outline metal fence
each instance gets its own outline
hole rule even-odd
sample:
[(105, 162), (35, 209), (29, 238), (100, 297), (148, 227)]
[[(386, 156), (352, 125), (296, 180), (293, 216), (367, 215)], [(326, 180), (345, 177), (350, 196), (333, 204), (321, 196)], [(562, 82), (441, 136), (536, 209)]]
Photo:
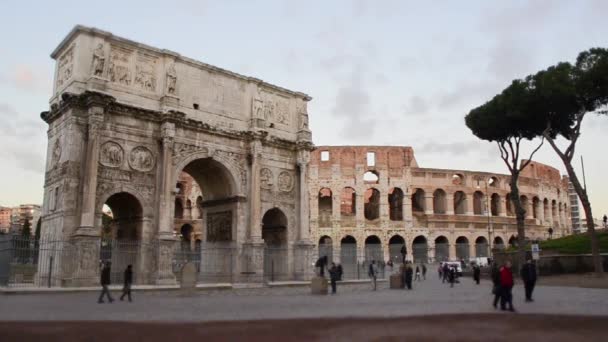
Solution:
[[(111, 240), (101, 239), (88, 246), (77, 245), (69, 241), (39, 241), (11, 235), (0, 235), (0, 286), (6, 287), (57, 286), (82, 286), (78, 284), (98, 284), (102, 263), (111, 262), (111, 282), (116, 285), (123, 282), (123, 273), (127, 265), (132, 265), (135, 284), (156, 284), (158, 265), (162, 262), (168, 262), (175, 278), (178, 282), (181, 278), (181, 270), (186, 263), (193, 263), (197, 271), (198, 283), (268, 282), (272, 281), (309, 279), (314, 272), (313, 262), (319, 255), (317, 250), (301, 250), (293, 248), (265, 248), (258, 254), (232, 243), (205, 243), (192, 245), (178, 241), (171, 245), (168, 252), (160, 247), (159, 242), (147, 243), (129, 240)], [(89, 260), (89, 265), (83, 265), (83, 260)]]

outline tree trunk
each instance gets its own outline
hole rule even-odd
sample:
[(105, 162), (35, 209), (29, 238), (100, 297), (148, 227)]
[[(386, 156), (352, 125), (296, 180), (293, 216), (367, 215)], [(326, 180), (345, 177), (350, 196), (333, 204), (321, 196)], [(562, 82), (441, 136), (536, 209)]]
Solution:
[(525, 216), (526, 212), (525, 208), (523, 208), (519, 194), (518, 181), (519, 173), (511, 174), (511, 180), (510, 184), (511, 192), (511, 197), (507, 199), (507, 200), (511, 200), (511, 198), (515, 208), (517, 226), (517, 230), (518, 254), (518, 267), (517, 274), (519, 274), (519, 269), (524, 265), (525, 261), (526, 252), (525, 239)]
[(575, 190), (581, 201), (584, 210), (586, 218), (587, 232), (590, 238), (591, 244), (591, 250), (594, 267), (594, 270), (597, 276), (601, 277), (603, 274), (603, 269), (600, 250), (599, 240), (595, 230), (591, 206), (586, 191), (582, 186), (572, 166), (570, 161), (560, 156), (566, 168), (569, 177)]

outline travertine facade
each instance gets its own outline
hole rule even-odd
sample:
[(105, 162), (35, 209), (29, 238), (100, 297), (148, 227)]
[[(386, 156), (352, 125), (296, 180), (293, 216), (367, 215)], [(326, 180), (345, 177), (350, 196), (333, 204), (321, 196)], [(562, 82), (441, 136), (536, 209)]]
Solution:
[[(406, 245), (408, 259), (417, 261), (466, 259), (477, 256), (488, 256), (488, 240), (492, 248), (504, 246), (517, 236), (513, 204), (506, 200), (509, 192), (509, 176), (476, 171), (422, 168), (417, 164), (412, 147), (363, 146), (320, 146), (312, 153), (309, 183), (312, 237), (318, 242), (320, 253), (333, 254), (333, 260), (340, 261), (341, 257), (361, 262), (372, 258), (378, 260), (401, 260), (401, 245)], [(568, 181), (560, 176), (558, 170), (533, 161), (523, 172), (519, 182), (521, 198), (526, 208), (526, 236), (531, 239), (545, 239), (549, 227), (554, 228), (554, 237), (570, 233)]]
[[(49, 111), (40, 114), (49, 126), (43, 214), (43, 239), (65, 241), (74, 252), (69, 258), (77, 266), (69, 267), (67, 257), (55, 256), (54, 271), (63, 270), (56, 282), (76, 285), (97, 281), (101, 219), (104, 203), (111, 208), (121, 238), (158, 246), (157, 258), (139, 251), (134, 265), (140, 283), (170, 283), (176, 281), (170, 266), (174, 240), (176, 186), (182, 173), (187, 173), (201, 188), (201, 215), (206, 233), (199, 236), (203, 244), (233, 247), (231, 270), (235, 279), (260, 276), (263, 272), (264, 241), (284, 250), (285, 272), (296, 279), (304, 269), (293, 256), (314, 247), (309, 238), (307, 193), (305, 185), (307, 165), (312, 147), (307, 110), (308, 96), (190, 59), (173, 52), (159, 49), (121, 38), (100, 30), (78, 26), (66, 37), (51, 55), (56, 61), (55, 83)], [(38, 269), (42, 277), (49, 267)]]

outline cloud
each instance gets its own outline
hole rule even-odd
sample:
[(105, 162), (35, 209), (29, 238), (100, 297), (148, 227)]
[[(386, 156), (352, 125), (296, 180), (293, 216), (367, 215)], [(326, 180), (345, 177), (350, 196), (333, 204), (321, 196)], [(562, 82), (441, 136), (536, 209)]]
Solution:
[(430, 108), (430, 104), (423, 97), (416, 95), (411, 97), (410, 97), (408, 102), (405, 106), (405, 115), (412, 116), (416, 116), (423, 115), (428, 113)]
[(415, 150), (418, 152), (428, 154), (447, 154), (452, 155), (467, 154), (475, 151), (479, 149), (482, 144), (480, 141), (453, 142), (449, 143), (444, 143), (432, 141), (424, 144), (420, 147)]
[(38, 68), (33, 66), (22, 64), (18, 64), (10, 67), (5, 71), (0, 73), (0, 82), (8, 85), (17, 89), (36, 93), (43, 92), (47, 94), (51, 93), (52, 80), (48, 75), (48, 70), (42, 71)]

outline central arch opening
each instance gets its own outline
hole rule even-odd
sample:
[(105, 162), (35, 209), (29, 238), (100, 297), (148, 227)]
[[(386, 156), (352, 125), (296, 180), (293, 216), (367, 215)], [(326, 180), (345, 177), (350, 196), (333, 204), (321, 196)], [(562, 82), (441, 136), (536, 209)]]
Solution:
[(426, 237), (421, 235), (416, 237), (413, 241), (412, 247), (413, 251), (413, 259), (414, 263), (428, 263), (428, 246)]
[(134, 275), (134, 281), (137, 281), (139, 276), (138, 257), (143, 227), (143, 210), (140, 201), (133, 195), (127, 192), (120, 192), (110, 196), (103, 205), (101, 221), (102, 225), (100, 252), (100, 260), (104, 262), (111, 262), (111, 279), (114, 283), (122, 281), (122, 275), (127, 265), (132, 264), (135, 270)]
[(173, 261), (174, 271), (178, 272), (185, 262), (193, 262), (199, 272), (199, 282), (219, 282), (231, 280), (237, 254), (233, 251), (236, 232), (236, 223), (238, 198), (236, 194), (234, 179), (229, 170), (220, 162), (211, 158), (200, 158), (189, 162), (178, 174), (174, 190), (174, 216), (173, 223), (174, 235), (180, 242), (179, 252), (174, 253)]
[(399, 235), (395, 235), (390, 238), (389, 243), (389, 253), (390, 259), (394, 264), (401, 263), (402, 263), (404, 258), (402, 254), (403, 249), (405, 245), (405, 241), (403, 237)]
[(357, 241), (353, 236), (347, 235), (342, 238), (340, 242), (340, 261), (343, 268), (343, 279), (352, 279), (357, 278), (358, 272), (359, 270), (357, 262)]
[(448, 261), (449, 259), (449, 244), (448, 239), (444, 236), (440, 236), (435, 239), (435, 261), (437, 262)]
[(264, 267), (264, 278), (268, 281), (273, 281), (281, 279), (285, 279), (288, 275), (287, 264), (287, 231), (288, 223), (287, 218), (283, 212), (278, 208), (272, 208), (265, 213), (262, 220), (262, 238), (265, 242)]

